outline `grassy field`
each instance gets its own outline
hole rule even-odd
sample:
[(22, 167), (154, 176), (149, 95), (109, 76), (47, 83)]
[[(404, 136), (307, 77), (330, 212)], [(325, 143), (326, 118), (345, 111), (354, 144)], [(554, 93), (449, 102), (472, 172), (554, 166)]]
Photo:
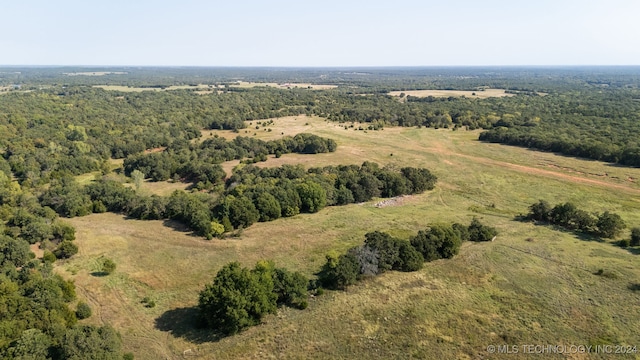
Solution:
[(285, 84), (277, 83), (255, 82), (249, 82), (239, 81), (235, 84), (228, 85), (234, 87), (245, 88), (262, 87), (285, 88), (305, 88), (315, 90), (323, 90), (337, 88), (337, 85), (312, 84), (308, 83), (283, 83)]
[(403, 93), (406, 95), (417, 97), (426, 97), (430, 96), (437, 97), (459, 97), (463, 96), (467, 97), (484, 99), (485, 98), (496, 97), (513, 96), (515, 95), (506, 93), (504, 89), (486, 89), (481, 91), (446, 90), (419, 90), (397, 91), (390, 92), (389, 95), (398, 96)]
[[(192, 235), (172, 222), (129, 220), (114, 214), (98, 214), (69, 220), (76, 228), (80, 254), (56, 266), (58, 271), (76, 282), (80, 298), (89, 302), (95, 313), (87, 322), (112, 324), (121, 332), (126, 350), (134, 352), (137, 359), (230, 359), (253, 358), (320, 359), (387, 358), (444, 359), (511, 358), (515, 355), (487, 353), (487, 345), (593, 345), (602, 343), (640, 345), (640, 273), (638, 252), (547, 227), (512, 220), (539, 198), (553, 203), (571, 201), (592, 212), (609, 210), (619, 213), (630, 226), (640, 226), (640, 170), (477, 141), (477, 132), (406, 128), (389, 128), (378, 131), (359, 131), (317, 118), (300, 116), (275, 119), (270, 132), (250, 127), (247, 132), (205, 131), (205, 136), (252, 136), (267, 139), (305, 131), (335, 139), (339, 146), (335, 153), (312, 155), (288, 154), (257, 164), (261, 166), (301, 163), (307, 166), (361, 163), (366, 160), (397, 166), (425, 166), (440, 178), (434, 191), (404, 198), (397, 206), (375, 207), (375, 202), (326, 208), (316, 214), (306, 214), (251, 226), (240, 237), (208, 241)], [(259, 259), (274, 259), (277, 265), (312, 275), (322, 266), (326, 252), (341, 251), (361, 243), (366, 232), (379, 229), (405, 238), (434, 222), (468, 222), (475, 216), (501, 231), (494, 243), (464, 244), (457, 258), (429, 263), (416, 273), (389, 273), (353, 286), (344, 292), (330, 292), (312, 299), (306, 311), (283, 309), (262, 324), (234, 337), (215, 339), (192, 326), (198, 292), (213, 279), (216, 271), (227, 262), (237, 260), (250, 267)], [(119, 264), (114, 274), (105, 277), (93, 276), (103, 255)], [(577, 354), (560, 358), (607, 358), (606, 354)], [(147, 296), (157, 302), (156, 308), (145, 308), (140, 300)], [(519, 358), (541, 358), (541, 354), (519, 354)], [(229, 171), (238, 162), (224, 164)], [(602, 268), (606, 276), (594, 275)]]

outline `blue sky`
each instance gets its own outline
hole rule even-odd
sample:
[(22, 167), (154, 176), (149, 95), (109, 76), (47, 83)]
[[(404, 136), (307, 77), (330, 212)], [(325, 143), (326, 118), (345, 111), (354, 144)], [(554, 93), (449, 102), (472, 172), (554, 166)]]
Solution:
[(5, 0), (0, 6), (0, 65), (166, 65), (189, 66), (446, 66), (483, 65), (640, 65), (640, 1), (636, 0), (481, 0), (403, 0), (395, 1), (327, 0), (323, 1), (189, 0), (172, 1), (130, 0)]

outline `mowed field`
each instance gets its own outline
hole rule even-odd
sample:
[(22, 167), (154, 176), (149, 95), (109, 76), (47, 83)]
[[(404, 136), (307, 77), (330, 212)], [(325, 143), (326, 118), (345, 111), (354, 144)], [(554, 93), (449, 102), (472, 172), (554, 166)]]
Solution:
[[(514, 358), (513, 354), (490, 354), (487, 345), (553, 345), (640, 344), (640, 259), (638, 252), (548, 227), (514, 221), (516, 215), (527, 212), (527, 206), (541, 198), (554, 203), (572, 201), (583, 209), (595, 212), (611, 211), (619, 213), (630, 226), (640, 226), (640, 170), (477, 141), (478, 132), (389, 127), (378, 131), (359, 131), (315, 117), (299, 116), (275, 119), (273, 125), (255, 130), (256, 122), (238, 134), (228, 131), (204, 131), (204, 136), (251, 136), (268, 139), (305, 131), (337, 140), (339, 149), (334, 153), (313, 155), (288, 154), (256, 164), (261, 167), (301, 163), (308, 167), (376, 161), (382, 165), (428, 167), (440, 178), (434, 191), (404, 198), (397, 206), (375, 207), (376, 202), (326, 208), (319, 212), (253, 225), (236, 238), (208, 241), (192, 235), (173, 222), (128, 220), (117, 214), (99, 214), (67, 220), (77, 228), (78, 256), (57, 265), (56, 271), (75, 281), (80, 298), (90, 303), (95, 314), (84, 322), (112, 325), (121, 332), (126, 349), (141, 359), (231, 359), (254, 358), (317, 359), (388, 358), (443, 359)], [(464, 244), (458, 257), (427, 263), (422, 270), (412, 273), (391, 272), (363, 282), (343, 292), (327, 291), (323, 296), (312, 298), (306, 311), (284, 309), (265, 319), (265, 323), (232, 337), (217, 339), (192, 325), (199, 292), (225, 263), (237, 260), (250, 267), (259, 259), (273, 259), (276, 264), (314, 276), (330, 251), (343, 251), (364, 241), (363, 234), (377, 229), (405, 239), (434, 222), (469, 222), (474, 216), (501, 231), (494, 243)], [(93, 276), (103, 255), (115, 261), (118, 267), (110, 277)], [(575, 354), (559, 358), (607, 358), (606, 354)], [(146, 296), (154, 300), (158, 306), (146, 309), (140, 301)], [(541, 358), (540, 354), (521, 354), (517, 358)], [(238, 162), (223, 164), (230, 171)], [(602, 268), (608, 276), (593, 275)]]
[(462, 96), (474, 98), (485, 98), (496, 97), (513, 96), (515, 95), (506, 93), (504, 89), (486, 89), (484, 90), (473, 91), (457, 90), (418, 90), (396, 91), (389, 92), (389, 95), (398, 96), (403, 93), (406, 95), (417, 97), (426, 97), (430, 96), (437, 97), (462, 97)]

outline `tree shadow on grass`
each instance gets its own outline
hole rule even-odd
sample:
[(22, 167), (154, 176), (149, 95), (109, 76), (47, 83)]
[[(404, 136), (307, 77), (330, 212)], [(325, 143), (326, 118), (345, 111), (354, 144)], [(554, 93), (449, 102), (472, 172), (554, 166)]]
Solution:
[(203, 237), (197, 234), (185, 224), (176, 220), (166, 219), (164, 220), (163, 221), (163, 226), (168, 227), (174, 230), (179, 232), (184, 233), (189, 236), (203, 238)]
[(628, 285), (628, 289), (634, 292), (636, 292), (640, 291), (640, 283), (631, 283)]
[(630, 252), (632, 254), (636, 255), (640, 255), (640, 247), (626, 247), (626, 250)]
[(168, 332), (174, 336), (182, 338), (195, 343), (216, 342), (223, 338), (224, 335), (206, 328), (199, 314), (199, 309), (196, 307), (186, 307), (184, 308), (179, 308), (167, 311), (155, 320), (155, 327), (161, 331)]

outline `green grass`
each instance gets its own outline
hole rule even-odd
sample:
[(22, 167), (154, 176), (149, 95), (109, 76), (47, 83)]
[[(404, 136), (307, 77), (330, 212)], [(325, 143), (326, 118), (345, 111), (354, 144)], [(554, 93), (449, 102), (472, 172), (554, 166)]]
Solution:
[[(76, 281), (80, 298), (89, 302), (95, 314), (85, 322), (112, 324), (121, 332), (126, 350), (134, 352), (137, 359), (180, 358), (380, 358), (513, 358), (513, 355), (487, 354), (486, 345), (562, 344), (569, 345), (603, 343), (640, 345), (640, 297), (632, 285), (640, 283), (639, 256), (613, 245), (613, 241), (586, 241), (571, 233), (512, 220), (540, 198), (554, 203), (571, 201), (592, 212), (615, 211), (631, 226), (640, 225), (640, 187), (632, 180), (640, 178), (640, 169), (622, 168), (518, 148), (477, 142), (477, 132), (424, 129), (390, 128), (380, 131), (354, 131), (318, 118), (275, 120), (272, 132), (257, 132), (257, 137), (266, 138), (303, 131), (333, 138), (340, 144), (337, 153), (313, 155), (288, 154), (258, 164), (265, 167), (297, 162), (309, 166), (360, 163), (366, 160), (397, 166), (425, 166), (440, 178), (435, 190), (403, 199), (401, 205), (376, 208), (370, 203), (326, 208), (316, 214), (306, 214), (251, 226), (238, 238), (208, 241), (155, 221), (127, 220), (116, 214), (99, 214), (69, 220), (77, 229), (78, 256), (58, 265), (57, 270)], [(311, 300), (307, 311), (284, 309), (266, 319), (265, 323), (232, 337), (214, 341), (204, 331), (194, 329), (190, 322), (199, 291), (226, 262), (237, 260), (250, 267), (259, 259), (274, 259), (276, 264), (311, 275), (320, 268), (328, 251), (343, 251), (362, 242), (365, 232), (381, 229), (405, 238), (434, 222), (469, 222), (475, 215), (501, 232), (493, 243), (465, 244), (456, 258), (426, 264), (423, 270), (413, 273), (389, 273), (349, 288), (346, 292), (328, 292)], [(117, 263), (115, 273), (105, 277), (92, 276), (102, 255)], [(141, 302), (146, 296), (156, 301), (156, 308), (147, 308)], [(617, 276), (595, 276), (598, 270)], [(235, 134), (218, 132), (227, 138)]]

